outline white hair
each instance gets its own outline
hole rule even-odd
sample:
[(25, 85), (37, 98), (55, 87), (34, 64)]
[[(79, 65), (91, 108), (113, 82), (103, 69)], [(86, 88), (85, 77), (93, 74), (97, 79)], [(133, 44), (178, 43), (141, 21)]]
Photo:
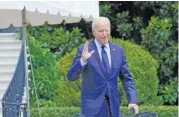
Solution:
[(110, 25), (110, 20), (106, 17), (99, 17), (95, 19), (94, 19), (92, 23), (92, 29), (94, 29), (96, 24), (98, 24), (102, 22), (108, 22)]

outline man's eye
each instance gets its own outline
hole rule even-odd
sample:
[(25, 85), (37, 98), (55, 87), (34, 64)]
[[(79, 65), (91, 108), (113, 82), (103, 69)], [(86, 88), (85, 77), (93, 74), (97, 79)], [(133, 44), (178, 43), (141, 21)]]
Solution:
[(106, 32), (107, 33), (110, 31), (108, 30), (99, 30), (100, 33)]

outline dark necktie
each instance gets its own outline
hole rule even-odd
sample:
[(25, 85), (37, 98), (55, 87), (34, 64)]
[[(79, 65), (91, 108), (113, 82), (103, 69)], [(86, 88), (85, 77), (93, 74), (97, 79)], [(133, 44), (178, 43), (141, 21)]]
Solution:
[(110, 69), (108, 57), (106, 52), (105, 49), (105, 47), (107, 46), (103, 45), (102, 44), (101, 49), (102, 62), (104, 69), (105, 73), (108, 75), (109, 75)]

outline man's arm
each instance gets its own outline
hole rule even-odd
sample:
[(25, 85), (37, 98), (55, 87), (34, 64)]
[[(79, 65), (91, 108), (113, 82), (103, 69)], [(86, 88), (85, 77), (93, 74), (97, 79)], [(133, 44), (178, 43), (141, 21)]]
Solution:
[(67, 76), (68, 80), (73, 81), (73, 80), (77, 80), (82, 72), (85, 66), (82, 66), (80, 61), (81, 55), (82, 53), (81, 48), (80, 46), (77, 50), (77, 52), (75, 58), (74, 57), (73, 62), (69, 70), (68, 71)]
[(122, 51), (122, 60), (121, 73), (123, 77), (122, 81), (121, 79), (125, 92), (126, 92), (129, 105), (128, 106), (129, 110), (130, 108), (134, 108), (135, 110), (135, 114), (137, 114), (139, 112), (137, 102), (138, 104), (137, 94), (136, 87), (131, 74), (128, 68), (128, 64), (123, 50)]

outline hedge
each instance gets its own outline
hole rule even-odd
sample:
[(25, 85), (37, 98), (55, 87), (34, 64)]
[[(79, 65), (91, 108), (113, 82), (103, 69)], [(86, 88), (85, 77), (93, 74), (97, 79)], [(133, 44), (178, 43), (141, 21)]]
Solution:
[[(40, 108), (39, 110), (41, 114), (42, 117), (71, 117), (71, 116), (76, 114), (80, 112), (80, 108), (78, 107), (58, 107), (56, 108)], [(178, 117), (178, 112), (177, 108), (179, 107), (176, 106), (140, 106), (139, 108), (141, 113), (142, 112), (153, 112), (157, 114), (158, 116), (159, 117)], [(38, 117), (38, 110), (37, 108), (33, 108), (31, 111), (31, 117)], [(125, 115), (130, 115), (129, 111), (128, 111), (127, 107), (121, 107), (121, 113)]]

